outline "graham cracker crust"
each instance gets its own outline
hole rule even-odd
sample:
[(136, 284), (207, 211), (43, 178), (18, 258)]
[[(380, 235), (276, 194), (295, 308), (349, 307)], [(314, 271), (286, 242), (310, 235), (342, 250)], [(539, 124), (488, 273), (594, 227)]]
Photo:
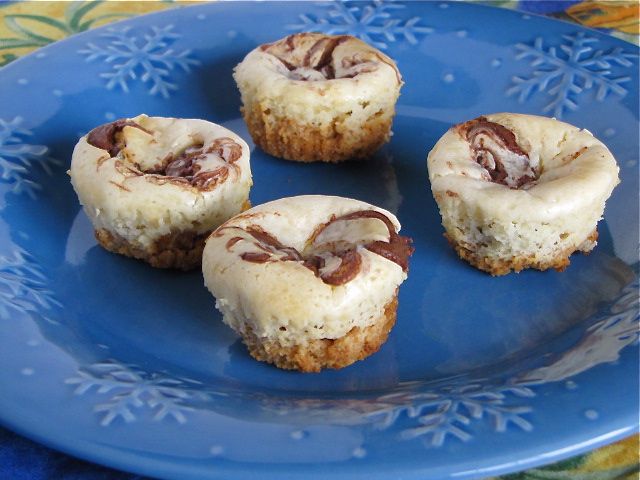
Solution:
[(267, 107), (259, 104), (241, 108), (243, 116), (253, 140), (262, 150), (271, 155), (289, 160), (303, 162), (313, 162), (320, 161), (334, 163), (352, 159), (368, 157), (389, 140), (392, 121), (392, 116), (375, 115), (368, 118), (358, 131), (349, 130), (344, 132), (339, 132), (336, 126), (344, 120), (345, 116), (335, 117), (332, 123), (323, 125), (301, 124), (290, 119), (273, 116)]
[(102, 247), (109, 251), (142, 260), (157, 268), (165, 268), (178, 269), (186, 271), (193, 269), (201, 265), (202, 253), (206, 239), (210, 233), (181, 232), (162, 236), (146, 249), (141, 248), (133, 244), (122, 237), (105, 229), (99, 229), (94, 231), (96, 238)]
[(378, 351), (381, 346), (387, 339), (388, 335), (396, 321), (397, 295), (386, 305), (382, 316), (371, 325), (365, 328), (355, 327), (342, 337), (335, 339), (317, 339), (309, 341), (306, 345), (299, 345), (288, 347), (281, 346), (277, 341), (261, 339), (256, 336), (250, 328), (242, 334), (243, 341), (254, 358), (260, 361), (271, 363), (280, 368), (305, 372), (318, 372), (324, 368), (340, 369), (365, 358)]
[(543, 271), (552, 268), (559, 272), (563, 271), (569, 266), (570, 262), (569, 258), (575, 251), (580, 251), (584, 254), (589, 254), (594, 247), (598, 237), (597, 227), (585, 241), (577, 248), (570, 248), (559, 251), (556, 256), (543, 259), (537, 259), (534, 255), (528, 256), (512, 257), (508, 259), (477, 255), (475, 252), (457, 243), (447, 233), (443, 233), (445, 237), (461, 259), (466, 261), (473, 266), (494, 276), (506, 275), (512, 271), (519, 272), (527, 268), (533, 268)]
[[(157, 268), (170, 269), (176, 269), (186, 271), (201, 267), (202, 254), (207, 238), (214, 229), (201, 233), (190, 231), (177, 232), (162, 236), (146, 249), (132, 243), (121, 236), (104, 229), (96, 229), (94, 233), (97, 240), (102, 247), (111, 252), (142, 260)], [(242, 212), (252, 207), (250, 201), (246, 200), (242, 206)]]

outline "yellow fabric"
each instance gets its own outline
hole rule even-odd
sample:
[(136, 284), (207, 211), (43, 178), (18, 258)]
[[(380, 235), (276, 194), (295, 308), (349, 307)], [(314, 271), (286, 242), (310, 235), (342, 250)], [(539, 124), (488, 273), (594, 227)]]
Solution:
[(613, 1), (587, 1), (571, 6), (566, 9), (566, 13), (575, 21), (589, 27), (613, 29), (626, 33), (636, 35), (640, 34), (640, 3), (637, 1)]
[[(619, 442), (613, 444), (596, 450), (587, 455), (582, 465), (577, 471), (582, 472), (595, 472), (611, 470), (623, 466), (637, 466), (640, 461), (640, 437), (636, 435)], [(640, 476), (637, 471), (624, 478), (638, 480)]]
[[(53, 1), (29, 1), (4, 4), (0, 1), (0, 58), (4, 57), (9, 60), (25, 55), (51, 41), (59, 40), (67, 36), (87, 29), (101, 26), (119, 20), (133, 16), (167, 9), (196, 2), (125, 1), (87, 2)], [(79, 16), (80, 23), (76, 26), (72, 22), (72, 15), (81, 8), (87, 12)], [(10, 47), (19, 40), (28, 45), (24, 46)], [(60, 25), (52, 25), (50, 20), (58, 21)], [(10, 44), (7, 40), (14, 40)]]

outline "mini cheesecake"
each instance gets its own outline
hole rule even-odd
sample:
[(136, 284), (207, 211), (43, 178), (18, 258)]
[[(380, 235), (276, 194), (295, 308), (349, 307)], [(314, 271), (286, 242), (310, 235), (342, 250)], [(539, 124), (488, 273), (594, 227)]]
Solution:
[(122, 119), (97, 127), (79, 140), (74, 150), (70, 170), (71, 182), (86, 213), (93, 224), (98, 242), (109, 251), (144, 260), (155, 267), (188, 270), (199, 266), (206, 236), (225, 221), (248, 207), (248, 194), (252, 184), (248, 146), (239, 136), (221, 126), (202, 120), (140, 116), (130, 119)]
[(618, 176), (619, 169), (613, 156), (606, 146), (587, 131), (554, 119), (530, 115), (502, 113), (483, 116), (454, 126), (439, 140), (429, 154), (427, 161), (432, 192), (439, 208), (446, 237), (459, 256), (474, 266), (493, 275), (500, 275), (529, 268), (564, 270), (569, 264), (569, 256), (577, 250), (587, 254), (596, 246), (598, 221), (602, 218), (606, 201), (619, 181)]
[(396, 102), (403, 82), (395, 62), (383, 53), (354, 37), (346, 35), (334, 36), (315, 33), (301, 33), (292, 35), (272, 43), (262, 45), (250, 52), (235, 69), (234, 76), (242, 97), (242, 113), (254, 142), (266, 152), (274, 156), (296, 161), (309, 162), (317, 161), (334, 162), (369, 156), (389, 140)]
[(407, 278), (408, 260), (413, 250), (409, 239), (398, 234), (400, 226), (395, 216), (384, 210), (360, 201), (333, 196), (301, 196), (281, 199), (255, 207), (233, 218), (214, 231), (207, 241), (203, 255), (203, 272), (206, 286), (216, 298), (216, 306), (223, 315), (223, 321), (240, 335), (253, 357), (282, 368), (313, 372), (326, 368), (341, 368), (375, 353), (385, 341), (396, 319), (397, 295), (400, 284)]

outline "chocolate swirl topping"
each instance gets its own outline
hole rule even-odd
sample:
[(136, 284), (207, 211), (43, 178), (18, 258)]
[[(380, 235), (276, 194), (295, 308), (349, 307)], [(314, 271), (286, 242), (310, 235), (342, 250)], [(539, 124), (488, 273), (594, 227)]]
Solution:
[[(343, 285), (355, 278), (360, 271), (362, 260), (359, 248), (364, 248), (397, 264), (406, 272), (408, 268), (408, 258), (414, 252), (410, 238), (401, 236), (397, 233), (393, 224), (384, 214), (371, 210), (361, 210), (338, 217), (332, 216), (330, 220), (318, 227), (307, 241), (307, 245), (312, 245), (321, 233), (334, 222), (368, 218), (380, 220), (386, 225), (389, 235), (389, 241), (376, 240), (360, 245), (347, 244), (341, 245), (335, 244), (329, 245), (329, 250), (319, 254), (304, 255), (294, 248), (284, 245), (272, 235), (256, 225), (251, 225), (245, 228), (237, 227), (222, 227), (213, 234), (220, 237), (225, 229), (233, 228), (244, 232), (252, 238), (253, 246), (260, 251), (254, 252), (244, 252), (240, 254), (240, 259), (253, 263), (264, 263), (278, 261), (291, 261), (298, 262), (310, 270), (325, 283), (334, 286)], [(227, 241), (226, 245), (227, 251), (232, 251), (235, 245), (242, 241), (250, 241), (247, 237), (235, 236)], [(326, 268), (331, 261), (333, 268)]]
[[(149, 175), (153, 175), (156, 183), (161, 182), (163, 178), (168, 178), (175, 182), (187, 183), (201, 190), (210, 190), (228, 178), (230, 168), (238, 168), (235, 164), (242, 154), (242, 149), (240, 145), (230, 138), (226, 137), (217, 138), (208, 146), (201, 145), (189, 147), (177, 156), (169, 155), (163, 160), (162, 164), (144, 172)], [(211, 153), (215, 154), (225, 162), (225, 164), (213, 170), (201, 171), (201, 167), (196, 161), (205, 157)]]
[(87, 143), (95, 147), (108, 151), (111, 157), (114, 157), (125, 147), (120, 134), (125, 126), (130, 126), (141, 130), (147, 133), (151, 133), (138, 124), (132, 121), (124, 119), (120, 119), (113, 122), (99, 126), (90, 131), (87, 136)]
[[(350, 57), (341, 58), (341, 67), (348, 70), (338, 77), (336, 75), (334, 52), (339, 45), (354, 37), (348, 35), (334, 36), (321, 36), (308, 48), (303, 41), (311, 34), (305, 33), (288, 35), (285, 39), (274, 43), (262, 45), (259, 50), (269, 53), (278, 59), (286, 68), (289, 72), (289, 77), (295, 80), (307, 81), (328, 80), (339, 78), (352, 78), (361, 73), (370, 72), (376, 69), (376, 62), (357, 54)], [(376, 53), (375, 59), (389, 64), (397, 71), (396, 67)], [(302, 49), (306, 49), (301, 59)]]
[(516, 189), (526, 186), (537, 179), (537, 172), (531, 167), (528, 155), (518, 144), (514, 133), (502, 125), (489, 121), (486, 117), (482, 116), (454, 127), (469, 144), (475, 161), (483, 167), (492, 182), (497, 183)]
[[(187, 185), (194, 187), (202, 191), (210, 191), (228, 178), (231, 169), (237, 172), (238, 166), (234, 164), (242, 155), (242, 147), (232, 139), (227, 137), (221, 137), (216, 139), (209, 145), (199, 144), (187, 148), (178, 155), (168, 154), (158, 165), (146, 170), (142, 170), (139, 164), (121, 159), (115, 160), (115, 168), (126, 177), (144, 176), (149, 182), (159, 185), (169, 183)], [(95, 147), (108, 151), (111, 157), (116, 157), (126, 146), (126, 140), (121, 133), (125, 126), (129, 126), (140, 129), (150, 135), (154, 134), (131, 120), (120, 119), (115, 121), (95, 128), (87, 136), (87, 143)], [(202, 166), (196, 162), (210, 154), (214, 154), (226, 163), (213, 170), (202, 171)]]

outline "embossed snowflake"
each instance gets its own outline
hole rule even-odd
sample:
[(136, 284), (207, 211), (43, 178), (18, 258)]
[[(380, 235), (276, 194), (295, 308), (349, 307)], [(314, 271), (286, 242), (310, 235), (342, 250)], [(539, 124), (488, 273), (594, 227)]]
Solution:
[[(369, 398), (294, 398), (255, 393), (250, 396), (259, 402), (259, 408), (280, 416), (292, 415), (297, 419), (301, 414), (310, 424), (327, 423), (341, 425), (363, 424), (382, 430), (393, 427), (400, 428), (400, 440), (420, 439), (426, 447), (439, 447), (449, 440), (469, 441), (473, 435), (474, 423), (489, 422), (495, 432), (505, 432), (512, 426), (526, 432), (534, 428), (528, 418), (534, 407), (527, 399), (537, 396), (534, 390), (544, 384), (565, 381), (590, 368), (616, 360), (620, 351), (638, 340), (639, 305), (638, 300), (638, 279), (621, 291), (617, 300), (593, 318), (583, 337), (573, 347), (552, 358), (548, 364), (531, 369), (530, 365), (518, 366), (503, 379), (471, 378), (465, 375), (434, 383), (412, 382), (404, 384), (401, 391)], [(186, 412), (201, 410), (217, 396), (228, 397), (225, 401), (234, 402), (233, 393), (224, 393), (204, 386), (196, 381), (147, 372), (111, 360), (94, 364), (79, 371), (76, 377), (66, 380), (66, 384), (77, 385), (75, 392), (80, 395), (91, 391), (108, 396), (105, 402), (97, 404), (94, 409), (101, 417), (101, 425), (108, 425), (119, 418), (126, 422), (135, 422), (138, 411), (151, 411), (153, 420), (172, 418), (181, 423), (187, 422)], [(246, 399), (244, 392), (238, 400)]]
[(588, 328), (585, 335), (576, 345), (559, 355), (549, 364), (521, 374), (517, 383), (531, 385), (559, 381), (575, 376), (589, 369), (598, 364), (617, 361), (622, 350), (627, 346), (638, 343), (640, 336), (640, 301), (639, 297), (640, 285), (637, 278), (623, 289), (619, 297), (601, 316), (597, 317), (598, 321)]
[(122, 364), (112, 360), (93, 364), (78, 371), (78, 376), (66, 380), (66, 384), (77, 385), (74, 393), (81, 395), (93, 390), (97, 393), (108, 396), (106, 401), (95, 406), (94, 411), (102, 415), (101, 425), (106, 426), (119, 418), (128, 423), (135, 421), (137, 412), (146, 409), (153, 411), (153, 420), (159, 421), (169, 417), (182, 424), (187, 421), (186, 413), (194, 410), (193, 404), (207, 399), (209, 395), (196, 389), (199, 384), (193, 381), (169, 377), (159, 373), (150, 373), (136, 367)]
[(545, 46), (541, 37), (535, 39), (532, 45), (520, 43), (516, 45), (516, 58), (530, 60), (530, 66), (535, 67), (531, 75), (522, 77), (516, 76), (512, 79), (513, 84), (507, 91), (507, 95), (517, 95), (520, 102), (524, 102), (537, 91), (546, 93), (552, 98), (549, 102), (542, 111), (551, 113), (559, 119), (566, 110), (576, 110), (578, 106), (578, 97), (589, 90), (595, 90), (595, 100), (602, 101), (610, 94), (624, 96), (628, 91), (622, 86), (629, 81), (631, 77), (620, 74), (621, 68), (630, 68), (633, 64), (632, 59), (638, 56), (626, 52), (620, 47), (603, 50), (596, 49), (599, 39), (590, 37), (582, 31), (575, 34), (563, 35), (564, 42), (559, 46)]
[(110, 72), (102, 73), (101, 77), (107, 80), (107, 87), (110, 90), (117, 87), (128, 93), (128, 81), (139, 79), (144, 83), (150, 83), (149, 93), (153, 95), (160, 94), (165, 98), (169, 97), (171, 91), (175, 91), (178, 87), (170, 81), (173, 69), (181, 69), (185, 72), (189, 72), (192, 66), (199, 65), (199, 61), (189, 57), (191, 50), (175, 51), (169, 47), (180, 36), (172, 31), (173, 26), (169, 25), (162, 28), (153, 26), (150, 33), (143, 35), (133, 35), (129, 27), (121, 28), (110, 28), (102, 36), (110, 41), (107, 45), (97, 45), (93, 43), (88, 43), (86, 48), (78, 52), (87, 56), (87, 61), (101, 60), (112, 66)]
[(48, 150), (47, 146), (27, 143), (27, 139), (33, 135), (31, 131), (21, 127), (23, 121), (21, 117), (16, 117), (10, 121), (6, 121), (0, 118), (0, 181), (11, 185), (11, 192), (18, 194), (25, 193), (34, 199), (37, 193), (42, 187), (29, 177), (34, 168), (40, 168), (48, 174), (52, 174), (52, 166), (60, 163), (58, 161), (47, 156)]
[(534, 392), (525, 386), (507, 385), (494, 385), (478, 383), (469, 383), (458, 385), (450, 385), (424, 392), (402, 392), (390, 394), (378, 399), (379, 403), (388, 405), (366, 415), (375, 422), (378, 429), (385, 429), (392, 425), (404, 414), (409, 418), (417, 420), (418, 426), (406, 429), (401, 432), (401, 438), (406, 440), (421, 437), (425, 445), (431, 447), (440, 447), (449, 435), (465, 442), (472, 436), (465, 428), (475, 419), (491, 418), (495, 431), (504, 432), (510, 423), (526, 431), (530, 431), (532, 426), (525, 416), (532, 408), (522, 405), (513, 405), (509, 403), (510, 397), (534, 397)]
[(526, 369), (502, 384), (484, 379), (457, 378), (440, 386), (408, 385), (404, 391), (392, 393), (375, 399), (374, 408), (368, 410), (366, 416), (378, 429), (387, 429), (404, 416), (419, 425), (402, 430), (400, 437), (407, 440), (421, 437), (426, 446), (433, 447), (441, 446), (449, 436), (466, 442), (472, 435), (466, 428), (475, 420), (490, 418), (495, 432), (504, 432), (510, 424), (526, 431), (532, 431), (532, 426), (526, 416), (533, 409), (523, 399), (535, 396), (534, 388), (543, 384), (565, 381), (597, 365), (618, 361), (619, 353), (627, 346), (638, 343), (640, 314), (639, 295), (639, 282), (637, 278), (623, 289), (616, 301), (604, 311), (594, 317), (593, 322), (584, 335), (575, 345), (555, 357), (546, 365), (533, 369)]
[(286, 28), (296, 31), (309, 31), (322, 32), (328, 34), (348, 34), (356, 36), (380, 49), (388, 49), (388, 43), (404, 39), (411, 44), (418, 44), (418, 36), (433, 33), (433, 28), (420, 25), (421, 18), (417, 17), (412, 17), (408, 19), (399, 18), (393, 13), (404, 9), (405, 5), (400, 3), (377, 0), (366, 2), (346, 0), (342, 0), (334, 2), (320, 4), (327, 9), (325, 17), (309, 14), (299, 15), (300, 23), (286, 26)]
[(36, 263), (31, 255), (18, 247), (10, 257), (0, 256), (0, 318), (10, 318), (39, 311), (62, 305), (56, 300), (52, 291), (47, 288), (47, 279), (40, 266)]

